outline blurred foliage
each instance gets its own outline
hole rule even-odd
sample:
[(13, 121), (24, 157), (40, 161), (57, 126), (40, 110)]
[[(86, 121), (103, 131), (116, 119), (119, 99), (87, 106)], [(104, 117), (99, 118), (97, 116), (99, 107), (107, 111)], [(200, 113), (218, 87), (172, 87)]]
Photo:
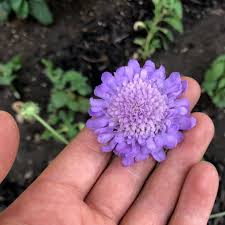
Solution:
[[(89, 106), (89, 101), (86, 96), (91, 93), (91, 89), (87, 82), (87, 78), (80, 73), (74, 70), (65, 71), (60, 68), (54, 68), (53, 63), (47, 60), (42, 60), (42, 62), (45, 66), (45, 73), (51, 82), (52, 86), (50, 100), (47, 108), (49, 115), (48, 119), (48, 123), (56, 129), (59, 134), (63, 134), (66, 138), (66, 139), (70, 140), (84, 127), (84, 123), (78, 121), (76, 117), (79, 113), (87, 113)], [(52, 134), (46, 130), (42, 136), (43, 139), (47, 139), (52, 138)]]
[(14, 12), (19, 19), (24, 19), (28, 18), (29, 15), (36, 19), (39, 22), (44, 25), (48, 25), (52, 24), (53, 20), (53, 17), (48, 5), (45, 0), (0, 0), (0, 22), (4, 22), (8, 20), (11, 13), (12, 12)]
[(182, 22), (183, 14), (183, 9), (182, 4), (180, 0), (152, 0), (154, 7), (154, 15), (152, 20), (141, 21), (137, 21), (134, 25), (134, 30), (144, 30), (146, 34), (146, 37), (135, 38), (134, 43), (140, 46), (138, 51), (139, 55), (142, 59), (146, 59), (156, 52), (156, 50), (161, 48), (168, 49), (168, 41), (174, 41), (174, 33), (170, 30), (171, 28), (180, 33), (184, 32), (183, 31), (183, 26)]
[(16, 89), (13, 84), (13, 82), (17, 77), (17, 72), (21, 69), (22, 65), (21, 59), (20, 56), (14, 56), (14, 57), (10, 59), (7, 63), (0, 63), (0, 85), (3, 86), (8, 86), (11, 90), (14, 96), (18, 99), (20, 98), (20, 95)]
[(12, 86), (12, 82), (15, 80), (16, 76), (16, 72), (20, 70), (22, 66), (21, 62), (21, 58), (18, 56), (16, 56), (12, 58), (8, 62), (4, 64), (0, 64), (0, 85), (7, 86)]
[(212, 63), (208, 70), (206, 72), (204, 78), (204, 82), (203, 80), (202, 86), (204, 90), (211, 98), (213, 102), (216, 106), (220, 108), (224, 108), (225, 106), (225, 54), (218, 56)]

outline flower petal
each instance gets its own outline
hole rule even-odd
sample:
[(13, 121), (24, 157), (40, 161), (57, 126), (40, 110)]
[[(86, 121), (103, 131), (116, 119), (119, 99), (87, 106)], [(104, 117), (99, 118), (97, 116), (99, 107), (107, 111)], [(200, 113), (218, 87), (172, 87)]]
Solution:
[(169, 78), (166, 79), (164, 85), (165, 90), (164, 90), (167, 95), (168, 93), (170, 97), (176, 97), (180, 96), (183, 91), (183, 87), (181, 81), (180, 73), (176, 72), (174, 72), (170, 74)]
[(150, 74), (155, 71), (155, 66), (154, 62), (150, 61), (152, 60), (147, 60), (144, 65), (143, 68), (147, 70), (148, 72), (148, 74)]
[(135, 73), (139, 73), (141, 68), (140, 69), (140, 65), (137, 60), (133, 59), (131, 59), (130, 61), (129, 59), (128, 66), (132, 68)]
[(166, 154), (164, 150), (162, 149), (156, 152), (151, 153), (152, 157), (157, 161), (160, 162), (165, 160), (166, 158)]
[(142, 80), (146, 80), (148, 77), (148, 73), (146, 69), (142, 69), (141, 68), (140, 77)]
[(97, 112), (93, 112), (91, 109), (91, 107), (88, 112), (90, 116), (97, 117), (103, 116), (105, 113), (104, 111)]
[(156, 150), (157, 148), (156, 144), (153, 138), (149, 138), (146, 142), (146, 144), (147, 148), (152, 150)]
[(95, 129), (94, 133), (95, 131), (95, 134), (101, 134), (106, 133), (113, 132), (112, 129), (107, 126), (108, 127), (104, 127), (96, 129)]
[(118, 85), (123, 85), (127, 84), (128, 80), (128, 77), (127, 76), (125, 67), (121, 67), (117, 69), (115, 73), (115, 78)]
[(169, 149), (172, 149), (176, 147), (178, 143), (178, 141), (176, 133), (172, 134), (165, 134), (163, 138), (164, 144), (165, 147)]
[(188, 99), (184, 98), (180, 99), (175, 99), (177, 100), (173, 101), (172, 106), (175, 107), (184, 106), (189, 108), (190, 107), (190, 103)]
[(165, 67), (161, 65), (159, 68), (160, 69), (155, 70), (151, 75), (150, 78), (153, 79), (163, 79), (163, 81), (166, 77)]
[(96, 96), (103, 99), (109, 99), (110, 95), (110, 91), (112, 91), (105, 85), (102, 84), (98, 86), (97, 85), (94, 91), (95, 96)]
[(101, 79), (104, 84), (106, 84), (106, 85), (114, 90), (116, 90), (117, 86), (115, 78), (112, 74), (108, 72), (104, 72), (102, 75)]
[(127, 76), (129, 81), (132, 81), (133, 78), (135, 73), (132, 67), (126, 66), (125, 68), (125, 72)]
[(123, 157), (122, 160), (122, 164), (127, 167), (128, 166), (132, 166), (130, 165), (134, 164), (134, 157)]
[(188, 86), (188, 81), (187, 80), (183, 80), (181, 81), (182, 87), (182, 92), (185, 92), (187, 90)]
[(196, 119), (193, 117), (181, 117), (177, 122), (179, 125), (180, 130), (188, 130), (192, 128), (196, 125)]
[(116, 142), (113, 138), (109, 143), (108, 145), (105, 145), (101, 147), (101, 150), (104, 152), (111, 152), (115, 147), (117, 143)]
[(86, 124), (87, 128), (94, 129), (96, 129), (104, 127), (108, 125), (108, 119), (105, 117), (99, 117), (101, 118), (97, 118), (93, 119), (93, 118), (88, 120)]
[(114, 133), (110, 132), (112, 133), (103, 133), (98, 135), (97, 139), (99, 143), (105, 144), (109, 142), (114, 136)]
[(147, 159), (148, 157), (149, 159), (149, 155), (147, 154), (139, 153), (135, 156), (135, 160), (138, 161), (142, 161)]

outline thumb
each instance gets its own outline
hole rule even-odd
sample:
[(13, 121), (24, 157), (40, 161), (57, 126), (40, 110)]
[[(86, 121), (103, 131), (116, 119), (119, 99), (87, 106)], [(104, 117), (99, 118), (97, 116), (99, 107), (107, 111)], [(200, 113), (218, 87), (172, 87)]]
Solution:
[(19, 131), (16, 123), (12, 116), (6, 112), (2, 111), (0, 111), (0, 182), (2, 182), (8, 173), (11, 168), (16, 156), (18, 148), (19, 142)]

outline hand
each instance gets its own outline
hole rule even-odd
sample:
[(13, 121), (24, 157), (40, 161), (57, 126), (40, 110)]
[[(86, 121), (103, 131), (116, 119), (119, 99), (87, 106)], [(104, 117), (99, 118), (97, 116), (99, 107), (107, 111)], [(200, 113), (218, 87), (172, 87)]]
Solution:
[[(209, 162), (200, 162), (213, 136), (214, 128), (212, 121), (205, 115), (201, 113), (193, 113), (197, 120), (196, 127), (185, 133), (185, 140), (173, 150), (168, 151), (168, 159), (155, 167), (156, 163), (151, 158), (145, 161), (137, 163), (131, 167), (122, 167), (119, 158), (111, 159), (111, 154), (99, 152), (99, 145), (91, 131), (84, 129), (59, 155), (31, 186), (10, 206), (0, 215), (0, 225), (7, 225), (133, 225), (206, 225), (214, 202), (218, 186), (218, 176), (214, 167)], [(15, 157), (18, 146), (19, 136), (17, 127), (13, 119), (6, 112), (0, 112), (0, 180), (3, 180), (10, 168)], [(196, 103), (200, 94), (200, 87), (193, 79), (185, 77), (189, 84), (185, 96), (190, 100), (192, 108)]]

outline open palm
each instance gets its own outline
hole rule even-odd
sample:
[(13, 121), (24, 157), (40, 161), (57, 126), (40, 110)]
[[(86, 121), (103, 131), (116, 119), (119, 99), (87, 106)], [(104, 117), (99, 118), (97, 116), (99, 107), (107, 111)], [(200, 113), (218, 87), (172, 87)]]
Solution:
[[(109, 153), (103, 153), (99, 151), (99, 145), (91, 131), (84, 129), (59, 155), (31, 186), (10, 206), (0, 215), (0, 225), (114, 225), (118, 224), (127, 225), (206, 225), (216, 194), (218, 186), (218, 176), (214, 167), (206, 162), (200, 162), (213, 136), (214, 130), (212, 122), (206, 115), (199, 113), (193, 113), (197, 120), (197, 127), (185, 133), (185, 140), (176, 148), (168, 153), (167, 160), (158, 165), (151, 158), (143, 162), (139, 162), (131, 167), (122, 167), (119, 158), (115, 158)], [(11, 167), (17, 151), (19, 139), (19, 133), (14, 120), (6, 112), (0, 112), (0, 176), (1, 182)], [(192, 108), (196, 103), (200, 94), (200, 89), (198, 85), (193, 79), (185, 77), (188, 82), (188, 89), (184, 96), (190, 100)]]

